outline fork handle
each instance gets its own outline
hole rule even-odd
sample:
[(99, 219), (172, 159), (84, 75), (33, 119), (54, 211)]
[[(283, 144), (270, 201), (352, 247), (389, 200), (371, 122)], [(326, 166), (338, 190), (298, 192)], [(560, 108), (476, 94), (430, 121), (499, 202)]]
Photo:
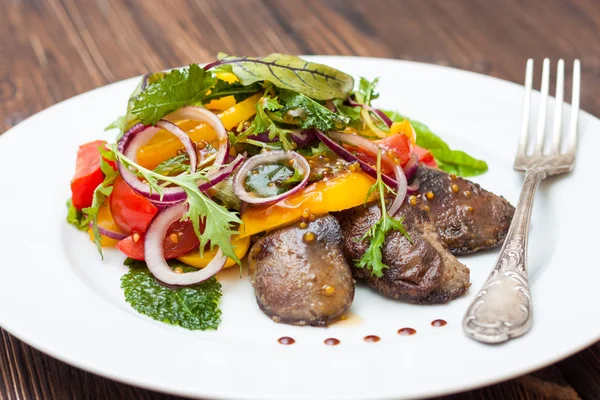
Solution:
[(469, 307), (463, 321), (463, 328), (467, 335), (478, 341), (486, 343), (500, 343), (522, 335), (529, 330), (532, 320), (532, 313), (531, 300), (527, 272), (527, 248), (529, 227), (535, 192), (541, 180), (545, 178), (546, 173), (543, 169), (535, 168), (526, 172), (524, 183), (511, 225), (494, 268), (483, 286)]

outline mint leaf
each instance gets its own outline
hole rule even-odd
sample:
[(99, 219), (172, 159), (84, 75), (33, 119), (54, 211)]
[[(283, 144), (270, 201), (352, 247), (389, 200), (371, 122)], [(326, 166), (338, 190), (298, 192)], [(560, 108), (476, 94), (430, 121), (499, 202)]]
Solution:
[[(457, 150), (453, 150), (438, 136), (431, 131), (428, 126), (420, 122), (409, 119), (417, 135), (417, 145), (430, 151), (434, 157), (436, 162), (441, 170), (461, 176), (466, 177), (480, 175), (484, 173), (488, 170), (488, 166), (486, 162), (473, 157), (463, 151)], [(392, 111), (383, 111), (395, 122), (401, 122), (407, 118), (396, 112)]]
[[(156, 320), (185, 328), (191, 330), (198, 330), (217, 329), (220, 322), (221, 313), (218, 304), (222, 294), (221, 285), (214, 277), (196, 286), (172, 289), (159, 284), (147, 268), (144, 262), (138, 261), (134, 263), (129, 263), (130, 269), (121, 279), (121, 286), (124, 291), (125, 299), (135, 310)], [(169, 261), (169, 265), (173, 268), (180, 267), (187, 273), (196, 269), (179, 262)]]
[(203, 100), (210, 88), (215, 85), (217, 79), (196, 64), (191, 64), (189, 67), (182, 70), (174, 70), (165, 74), (163, 78), (149, 84), (146, 89), (142, 92), (134, 99), (132, 113), (137, 118), (143, 123), (148, 125), (152, 125), (166, 115), (184, 106), (199, 103)]

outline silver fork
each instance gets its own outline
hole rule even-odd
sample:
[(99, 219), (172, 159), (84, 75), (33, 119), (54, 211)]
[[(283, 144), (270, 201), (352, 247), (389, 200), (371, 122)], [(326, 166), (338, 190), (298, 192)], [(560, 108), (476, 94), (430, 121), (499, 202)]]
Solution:
[[(541, 96), (535, 137), (529, 128), (533, 74), (533, 60), (529, 59), (526, 66), (525, 89), (525, 96), (520, 139), (514, 165), (515, 170), (525, 172), (525, 179), (510, 228), (494, 268), (485, 283), (468, 309), (463, 321), (463, 328), (470, 337), (483, 343), (500, 343), (522, 335), (528, 331), (532, 322), (532, 306), (527, 274), (527, 249), (529, 226), (535, 192), (540, 182), (548, 176), (569, 172), (573, 169), (576, 154), (580, 89), (580, 60), (574, 60), (571, 109), (566, 150), (561, 151), (562, 125), (562, 117), (564, 86), (564, 60), (559, 60), (557, 67), (556, 102), (553, 124), (552, 144), (549, 151), (544, 151), (546, 135), (546, 117), (550, 75), (550, 59), (544, 59), (541, 86)], [(530, 141), (533, 150), (529, 151)]]

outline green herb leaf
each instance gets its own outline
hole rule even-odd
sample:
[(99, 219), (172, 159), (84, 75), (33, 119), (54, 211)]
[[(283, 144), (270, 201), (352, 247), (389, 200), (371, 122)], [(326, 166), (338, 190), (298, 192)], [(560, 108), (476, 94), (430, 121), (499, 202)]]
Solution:
[(174, 70), (165, 74), (163, 78), (149, 84), (146, 89), (135, 98), (132, 112), (142, 123), (152, 125), (166, 115), (184, 106), (202, 102), (207, 93), (215, 84), (217, 79), (196, 64), (191, 64), (189, 67), (182, 70)]
[(358, 90), (354, 92), (355, 97), (357, 102), (365, 105), (370, 106), (371, 105), (371, 101), (378, 98), (379, 94), (374, 91), (380, 78), (376, 78), (371, 82), (361, 76), (359, 84)]
[(105, 200), (112, 192), (113, 188), (112, 184), (118, 175), (118, 172), (106, 161), (115, 161), (115, 156), (113, 152), (104, 148), (104, 145), (100, 150), (100, 166), (104, 176), (103, 182), (95, 188), (93, 195), (92, 205), (81, 210), (87, 217), (80, 223), (87, 225), (91, 224), (94, 237), (94, 241), (103, 260), (103, 254), (101, 244), (102, 238), (99, 231), (97, 223), (98, 213)]
[(190, 172), (189, 155), (186, 153), (168, 159), (159, 164), (154, 170), (155, 173), (162, 175), (178, 175), (184, 172)]
[(296, 151), (305, 157), (311, 157), (323, 155), (327, 155), (332, 153), (331, 150), (322, 142), (320, 140), (316, 146), (310, 147), (301, 148)]
[(379, 150), (377, 157), (377, 178), (375, 184), (368, 190), (367, 200), (376, 189), (379, 195), (381, 211), (381, 217), (363, 236), (361, 240), (369, 239), (369, 245), (363, 256), (357, 261), (356, 267), (370, 269), (375, 276), (382, 277), (384, 269), (389, 268), (383, 261), (382, 249), (387, 233), (392, 230), (396, 230), (400, 232), (412, 243), (411, 239), (402, 223), (404, 218), (396, 219), (391, 217), (387, 212), (385, 201), (385, 190), (392, 191), (381, 179), (381, 150)]
[(147, 169), (135, 163), (116, 150), (116, 145), (113, 145), (113, 150), (118, 160), (128, 168), (132, 168), (147, 181), (152, 190), (162, 195), (162, 188), (158, 182), (167, 182), (181, 187), (187, 195), (188, 210), (181, 220), (190, 220), (200, 241), (200, 249), (203, 249), (210, 241), (211, 247), (218, 246), (225, 255), (233, 259), (241, 265), (241, 262), (235, 253), (231, 241), (231, 236), (239, 233), (232, 227), (242, 223), (237, 214), (216, 203), (198, 189), (198, 181), (207, 179), (208, 169), (204, 169), (193, 174), (184, 173), (177, 176), (166, 176)]
[[(220, 322), (221, 313), (218, 304), (222, 294), (221, 285), (214, 277), (196, 286), (176, 289), (171, 289), (159, 284), (147, 268), (144, 262), (129, 263), (130, 269), (121, 279), (121, 286), (124, 290), (125, 300), (137, 311), (159, 321), (179, 326), (192, 330), (198, 330), (217, 329)], [(168, 261), (171, 268), (180, 267), (187, 273), (196, 269), (178, 262)]]
[(219, 53), (218, 58), (221, 68), (233, 72), (238, 78), (242, 84), (247, 85), (262, 81), (267, 81), (280, 88), (292, 90), (318, 100), (325, 100), (337, 98), (346, 98), (354, 86), (354, 79), (349, 75), (325, 65), (305, 61), (300, 58), (290, 55), (274, 53), (264, 57), (240, 57)]
[(361, 118), (361, 108), (349, 106), (344, 104), (344, 100), (339, 99), (335, 99), (333, 102), (337, 109), (339, 113), (343, 116), (348, 120), (347, 125), (352, 127), (358, 130), (362, 129), (363, 122)]
[(84, 230), (84, 231), (88, 229), (88, 225), (85, 220), (85, 215), (81, 211), (74, 207), (70, 198), (66, 202), (68, 210), (67, 217), (67, 222), (75, 227), (80, 230)]
[(288, 113), (291, 111), (301, 110), (299, 120), (303, 129), (314, 128), (324, 131), (333, 130), (343, 130), (346, 126), (350, 119), (342, 115), (336, 114), (331, 111), (326, 107), (314, 100), (302, 94), (283, 89), (279, 90), (279, 97), (283, 107), (282, 113)]
[(277, 98), (263, 97), (257, 102), (256, 107), (257, 113), (250, 126), (243, 134), (239, 135), (236, 141), (238, 143), (248, 142), (247, 136), (257, 135), (268, 131), (270, 140), (278, 138), (285, 150), (292, 150), (293, 148), (290, 137), (291, 131), (288, 129), (279, 127), (278, 125), (267, 112), (280, 110), (284, 107), (279, 103)]
[(239, 83), (240, 82), (230, 83), (222, 80), (218, 80), (215, 85), (215, 86), (210, 89), (210, 93), (203, 98), (202, 102), (205, 104), (213, 100), (228, 96), (234, 96), (236, 101), (240, 102), (263, 89), (262, 85), (258, 82), (254, 84), (246, 86)]
[[(434, 157), (440, 169), (457, 175), (466, 177), (479, 175), (484, 173), (488, 170), (488, 166), (486, 162), (475, 158), (460, 150), (453, 150), (438, 136), (431, 131), (428, 126), (420, 122), (409, 119), (417, 135), (417, 145), (430, 151)], [(394, 111), (384, 111), (394, 122), (401, 122), (407, 118)]]
[(114, 129), (119, 129), (120, 133), (124, 131), (126, 121), (126, 117), (124, 116), (119, 116), (110, 124), (104, 129), (106, 131)]

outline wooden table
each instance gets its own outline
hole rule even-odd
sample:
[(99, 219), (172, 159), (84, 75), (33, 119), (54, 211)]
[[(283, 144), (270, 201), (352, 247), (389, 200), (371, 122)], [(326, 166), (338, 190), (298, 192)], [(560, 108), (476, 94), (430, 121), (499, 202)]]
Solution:
[[(218, 50), (240, 55), (263, 55), (272, 52), (299, 54), (335, 54), (386, 57), (448, 65), (521, 82), (526, 58), (532, 57), (539, 61), (543, 57), (572, 59), (581, 58), (583, 66), (582, 108), (600, 116), (600, 0), (516, 0), (512, 1), (466, 0), (395, 1), (391, 0), (332, 0), (328, 1), (278, 0), (161, 1), (145, 0), (0, 0), (0, 133), (54, 103), (103, 85), (148, 72), (214, 59)], [(54, 398), (129, 399), (162, 399), (171, 397), (121, 384), (87, 373), (46, 356), (0, 330), (0, 399)], [(544, 370), (505, 383), (450, 397), (456, 399), (553, 399), (600, 398), (600, 343)]]

